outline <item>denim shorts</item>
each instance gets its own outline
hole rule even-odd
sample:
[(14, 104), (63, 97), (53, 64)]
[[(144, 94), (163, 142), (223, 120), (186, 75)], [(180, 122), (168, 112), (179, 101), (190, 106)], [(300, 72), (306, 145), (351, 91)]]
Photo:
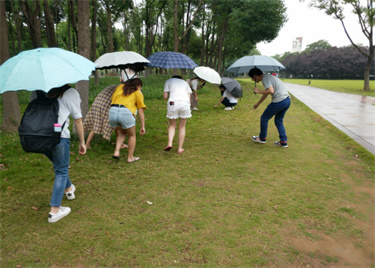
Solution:
[(128, 108), (124, 107), (110, 107), (109, 114), (109, 123), (110, 127), (115, 127), (119, 126), (123, 129), (128, 129), (134, 126), (136, 121), (134, 116), (133, 114)]

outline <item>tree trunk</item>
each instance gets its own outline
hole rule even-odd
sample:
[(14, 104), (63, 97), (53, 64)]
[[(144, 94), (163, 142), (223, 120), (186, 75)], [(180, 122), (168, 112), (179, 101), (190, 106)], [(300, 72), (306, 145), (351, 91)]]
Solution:
[[(124, 17), (123, 15), (124, 23), (123, 27), (124, 41), (124, 47), (125, 51), (128, 51), (129, 49), (129, 36), (127, 28), (127, 10), (125, 7), (124, 12)], [(123, 0), (124, 5), (126, 1), (127, 0)]]
[(93, 17), (92, 15), (91, 32), (91, 60), (94, 62), (96, 59), (96, 31), (97, 13), (97, 0), (92, 0), (92, 11)]
[[(6, 130), (16, 130), (18, 126), (21, 119), (21, 115), (20, 111), (19, 106), (18, 96), (16, 92), (7, 92), (2, 94), (3, 104), (3, 120), (2, 124), (1, 129)], [(0, 40), (0, 64), (3, 64), (9, 57), (8, 28), (7, 30), (6, 16), (5, 5), (5, 1), (0, 1), (0, 36), (3, 36)]]
[(369, 92), (370, 88), (370, 73), (371, 67), (373, 63), (374, 59), (374, 46), (371, 51), (371, 48), (370, 51), (370, 57), (368, 57), (368, 58), (364, 73), (364, 88), (365, 92), (367, 89)]
[(111, 16), (112, 18), (111, 7), (107, 0), (106, 4), (107, 14), (107, 25), (108, 37), (108, 41), (109, 51), (107, 52), (114, 52), (114, 47), (112, 35), (112, 21)]
[(200, 65), (202, 66), (204, 62), (205, 50), (205, 26), (206, 20), (205, 22), (206, 16), (205, 6), (203, 6), (203, 11), (202, 26), (201, 43), (201, 52)]
[(47, 0), (43, 0), (43, 4), (45, 16), (46, 27), (48, 46), (51, 47), (57, 47), (57, 44), (55, 36), (54, 20), (52, 15), (51, 14), (49, 6)]
[[(97, 13), (97, 0), (92, 0), (92, 5), (93, 13), (92, 11), (93, 17), (92, 15), (91, 30), (91, 60), (94, 62), (96, 59), (96, 31)], [(95, 71), (94, 73), (95, 81), (95, 85), (98, 86), (99, 86), (99, 82), (98, 71)]]
[(221, 73), (221, 67), (222, 59), (223, 47), (226, 34), (228, 28), (228, 24), (229, 16), (230, 9), (228, 8), (227, 12), (225, 15), (225, 20), (223, 24), (223, 28), (221, 34), (219, 38), (218, 45), (218, 51), (217, 55), (218, 63), (217, 69), (218, 73)]
[(10, 0), (12, 13), (14, 14), (15, 18), (15, 22), (17, 35), (18, 49), (18, 50), (16, 51), (21, 52), (21, 23), (22, 23), (20, 19), (19, 12), (15, 12), (14, 9), (13, 2), (14, 1)]
[[(73, 44), (71, 47), (71, 51), (76, 52), (76, 40), (78, 40), (78, 29), (76, 17), (75, 12), (75, 1), (73, 0), (69, 0), (68, 4), (69, 10), (69, 14), (70, 22), (72, 23), (68, 24), (73, 26), (73, 29), (74, 33), (72, 40), (73, 38)], [(71, 33), (69, 29), (69, 37)]]
[(178, 36), (178, 28), (177, 30), (178, 22), (178, 0), (174, 0), (174, 52), (178, 52), (179, 42), (180, 40)]
[(32, 42), (34, 48), (37, 48), (42, 47), (41, 31), (40, 18), (40, 12), (41, 8), (39, 0), (34, 1), (30, 2), (33, 4), (33, 10), (30, 6), (27, 0), (22, 2), (22, 10), (25, 17)]
[[(88, 59), (90, 59), (90, 1), (84, 0), (77, 0), (78, 8), (78, 54), (82, 55)], [(84, 119), (89, 109), (89, 81), (81, 81), (77, 83), (77, 89), (80, 95), (82, 101), (81, 106), (83, 118)]]

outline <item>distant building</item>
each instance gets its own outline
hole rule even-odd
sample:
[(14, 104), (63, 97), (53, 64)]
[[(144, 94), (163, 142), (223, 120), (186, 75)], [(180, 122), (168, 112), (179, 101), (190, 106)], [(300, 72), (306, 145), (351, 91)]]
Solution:
[(292, 51), (293, 53), (296, 52), (300, 53), (302, 50), (302, 37), (297, 37), (296, 40), (293, 41), (292, 46)]

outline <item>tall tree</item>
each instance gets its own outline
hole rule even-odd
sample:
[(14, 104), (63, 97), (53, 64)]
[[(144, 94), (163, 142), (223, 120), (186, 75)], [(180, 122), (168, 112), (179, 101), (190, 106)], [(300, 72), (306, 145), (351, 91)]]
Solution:
[(40, 15), (41, 8), (40, 1), (38, 0), (33, 1), (25, 0), (23, 1), (22, 2), (22, 7), (23, 13), (27, 23), (30, 36), (32, 40), (33, 46), (35, 48), (42, 47), (41, 29), (40, 20), (41, 20)]
[(50, 10), (49, 4), (47, 0), (43, 0), (43, 5), (45, 17), (46, 30), (47, 36), (48, 46), (51, 47), (57, 47), (57, 41), (56, 43), (55, 33), (54, 22), (53, 17)]
[[(343, 27), (345, 33), (352, 45), (362, 54), (367, 57), (367, 61), (364, 72), (364, 90), (370, 90), (370, 70), (372, 65), (373, 65), (375, 53), (375, 47), (373, 39), (374, 18), (375, 14), (375, 10), (373, 4), (373, 0), (367, 0), (366, 5), (362, 5), (360, 0), (341, 0), (337, 1), (329, 0), (314, 0), (310, 2), (311, 6), (318, 8), (325, 11), (329, 15), (333, 16), (340, 21)], [(345, 21), (345, 17), (343, 11), (345, 6), (351, 6), (352, 12), (357, 15), (359, 24), (362, 32), (368, 40), (369, 49), (367, 50), (356, 44), (348, 32), (346, 26)]]
[[(1, 129), (8, 130), (15, 130), (18, 126), (21, 119), (21, 115), (19, 107), (18, 97), (17, 92), (7, 92), (2, 94), (3, 102), (3, 120), (2, 124)], [(0, 1), (0, 36), (2, 37), (0, 40), (0, 64), (3, 64), (9, 57), (8, 29), (7, 27), (5, 5), (5, 1)]]
[(91, 0), (92, 2), (92, 11), (91, 30), (91, 60), (94, 61), (96, 60), (96, 31), (97, 13), (97, 0)]
[[(17, 35), (17, 52), (21, 52), (21, 26), (22, 22), (20, 17), (20, 13), (18, 9), (16, 12), (16, 9), (14, 7), (13, 0), (10, 0), (11, 7), (12, 13), (14, 17)], [(19, 5), (18, 1), (16, 4)], [(14, 54), (16, 54), (15, 52), (14, 50)]]
[[(69, 22), (68, 26), (69, 42), (70, 50), (74, 52), (76, 52), (76, 42), (78, 39), (78, 31), (77, 18), (75, 10), (75, 1), (73, 0), (68, 0), (68, 20)], [(71, 35), (70, 26), (73, 26), (73, 31), (74, 33), (72, 37), (73, 37), (73, 44), (71, 44)]]
[[(84, 0), (78, 0), (77, 4), (78, 14), (78, 53), (90, 60), (90, 1)], [(82, 101), (81, 105), (83, 117), (85, 117), (88, 112), (89, 108), (89, 81), (81, 81), (77, 83), (77, 89), (80, 95)]]
[[(201, 6), (202, 6), (203, 0), (200, 0), (198, 5), (190, 20), (190, 23), (187, 24), (186, 27), (181, 35), (180, 36), (182, 37), (179, 37), (178, 24), (178, 9), (179, 5), (178, 0), (175, 0), (174, 3), (174, 51), (176, 52), (180, 51), (179, 50), (180, 41), (184, 38), (185, 38), (192, 26), (197, 16)], [(190, 8), (189, 11), (190, 13)]]

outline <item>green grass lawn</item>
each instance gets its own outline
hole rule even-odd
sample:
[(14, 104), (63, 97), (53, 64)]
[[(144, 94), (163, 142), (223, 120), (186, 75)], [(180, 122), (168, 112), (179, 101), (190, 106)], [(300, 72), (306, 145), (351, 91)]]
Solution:
[(363, 91), (364, 84), (364, 80), (329, 80), (307, 79), (290, 79), (284, 78), (283, 81), (289, 83), (293, 83), (302, 85), (306, 85), (318, 88), (326, 89), (327, 90), (346, 93), (369, 96), (375, 97), (375, 80), (370, 80), (370, 91)]
[[(199, 108), (188, 121), (184, 154), (177, 154), (177, 139), (171, 152), (163, 152), (167, 139), (166, 102), (161, 99), (164, 79), (151, 77), (144, 80), (143, 92), (146, 98), (146, 136), (137, 137), (136, 156), (142, 157), (140, 161), (130, 164), (126, 163), (126, 149), (122, 151), (122, 157), (118, 162), (112, 159), (115, 136), (108, 142), (97, 135), (92, 144), (93, 149), (83, 156), (78, 155), (77, 138), (72, 138), (70, 177), (77, 188), (75, 201), (67, 201), (64, 196), (62, 205), (71, 207), (73, 212), (69, 216), (53, 224), (47, 222), (54, 175), (51, 163), (43, 155), (23, 153), (17, 133), (1, 133), (0, 157), (1, 177), (0, 185), (1, 211), (1, 267), (124, 267), (300, 267), (304, 266), (317, 267), (374, 267), (373, 235), (374, 231), (374, 156), (294, 98), (285, 119), (289, 148), (279, 148), (272, 144), (279, 138), (274, 123), (270, 120), (268, 142), (264, 144), (254, 144), (250, 136), (259, 134), (259, 118), (270, 98), (256, 110), (251, 109), (259, 97), (250, 91), (251, 82), (241, 80), (245, 94), (233, 111), (212, 108), (220, 97), (218, 86), (208, 85), (199, 92)], [(90, 99), (107, 85), (119, 80), (104, 80), (98, 88), (90, 83)]]

